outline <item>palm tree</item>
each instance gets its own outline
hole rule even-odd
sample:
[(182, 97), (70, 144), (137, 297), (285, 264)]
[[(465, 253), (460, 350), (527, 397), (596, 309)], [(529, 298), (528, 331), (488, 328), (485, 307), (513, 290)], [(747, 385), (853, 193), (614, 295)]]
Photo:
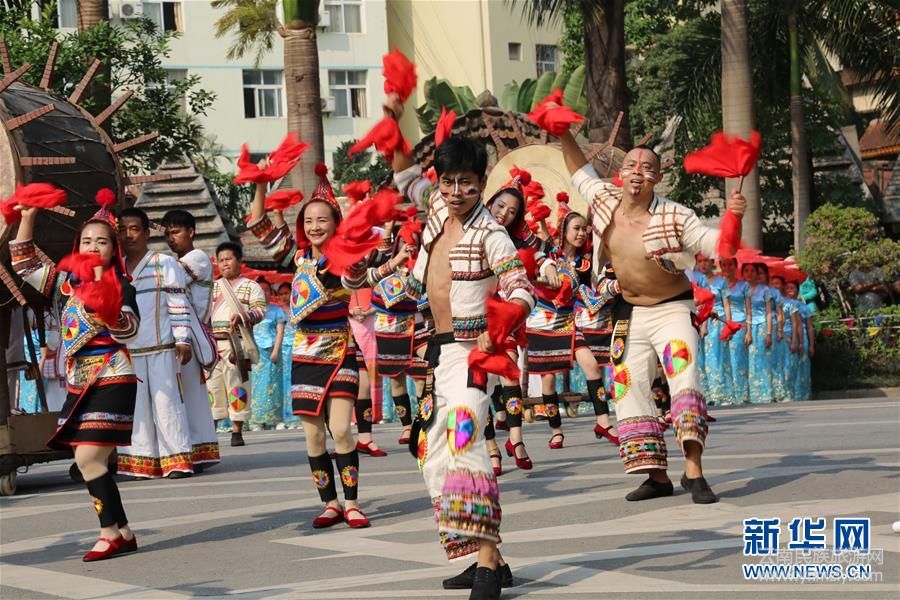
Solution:
[[(626, 53), (624, 36), (625, 0), (524, 0), (523, 11), (529, 23), (539, 25), (559, 19), (566, 10), (578, 10), (583, 14), (586, 76), (586, 88), (588, 101), (589, 139), (593, 142), (605, 142), (609, 137), (619, 112), (625, 113), (617, 137), (618, 145), (628, 148), (633, 144), (628, 113), (628, 91), (625, 70)], [(519, 0), (508, 0), (513, 5)]]
[(109, 16), (109, 4), (108, 0), (77, 0), (77, 7), (78, 11), (77, 22), (77, 28), (80, 33), (87, 31), (99, 22), (108, 20)]
[(288, 174), (289, 187), (299, 190), (311, 190), (318, 179), (314, 172), (315, 164), (324, 160), (324, 137), (322, 119), (318, 53), (315, 27), (318, 14), (318, 0), (281, 0), (285, 23), (278, 20), (277, 9), (280, 0), (214, 0), (211, 6), (227, 10), (216, 22), (216, 36), (221, 37), (233, 31), (235, 36), (227, 55), (229, 59), (240, 58), (253, 51), (256, 64), (274, 47), (274, 37), (276, 33), (284, 40), (284, 76), (287, 105), (287, 132), (296, 134), (303, 140), (311, 144), (311, 148), (304, 153), (299, 164)]
[[(722, 102), (723, 128), (726, 133), (748, 139), (754, 126), (753, 95), (751, 71), (747, 33), (747, 9), (746, 0), (721, 0)], [(758, 169), (754, 169), (743, 181), (741, 190), (748, 202), (742, 225), (742, 241), (753, 248), (762, 248), (762, 226)], [(737, 184), (737, 180), (728, 180), (726, 184), (726, 198)]]

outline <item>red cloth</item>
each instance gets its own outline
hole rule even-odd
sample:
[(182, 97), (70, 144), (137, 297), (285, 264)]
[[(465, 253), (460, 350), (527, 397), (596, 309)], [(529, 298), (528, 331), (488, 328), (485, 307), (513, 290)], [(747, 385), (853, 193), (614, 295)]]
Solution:
[[(99, 255), (91, 253), (72, 253), (61, 260), (58, 267), (61, 271), (69, 272), (72, 277), (72, 286), (77, 297), (107, 325), (114, 325), (119, 321), (122, 305), (122, 291), (117, 272), (112, 268), (103, 268), (102, 261)], [(97, 275), (99, 269), (103, 269), (98, 279)]]
[(696, 315), (696, 322), (698, 326), (705, 322), (709, 317), (713, 309), (715, 296), (712, 291), (704, 287), (692, 283), (694, 300), (698, 308)]
[(374, 145), (377, 151), (385, 157), (389, 162), (393, 160), (394, 153), (398, 150), (407, 155), (412, 152), (409, 144), (402, 135), (398, 123), (394, 119), (386, 117), (381, 120), (361, 139), (348, 150), (349, 157)]
[(536, 277), (537, 273), (536, 254), (536, 248), (519, 248), (518, 253), (519, 257), (526, 271), (528, 278), (533, 281)]
[(396, 205), (402, 201), (402, 196), (390, 189), (382, 188), (370, 199), (358, 205), (341, 223), (334, 234), (324, 245), (323, 254), (328, 258), (328, 270), (336, 275), (343, 275), (350, 266), (359, 262), (381, 242), (382, 237), (373, 231), (373, 227), (389, 220), (394, 214)]
[(727, 209), (720, 222), (720, 236), (717, 245), (717, 253), (719, 257), (728, 258), (733, 258), (740, 247), (741, 235), (741, 220), (736, 214)]
[(469, 353), (468, 363), (475, 383), (481, 385), (486, 384), (488, 373), (496, 374), (506, 378), (515, 380), (519, 378), (520, 371), (515, 361), (510, 358), (507, 351), (515, 348), (515, 344), (508, 341), (511, 334), (522, 326), (527, 316), (528, 312), (525, 306), (515, 302), (509, 302), (494, 297), (487, 299), (487, 319), (488, 333), (494, 347), (494, 353), (489, 353), (481, 351), (476, 348)]
[(545, 220), (550, 216), (551, 212), (550, 208), (543, 203), (538, 197), (529, 201), (526, 205), (526, 210), (535, 222), (539, 222)]
[(18, 184), (16, 189), (12, 196), (0, 204), (0, 210), (8, 226), (21, 220), (21, 213), (15, 210), (15, 206), (20, 205), (25, 207), (48, 208), (64, 205), (67, 198), (66, 192), (49, 183), (36, 182), (25, 185)]
[(349, 303), (349, 307), (351, 310), (358, 307), (364, 310), (368, 310), (371, 306), (372, 288), (361, 288), (353, 291), (351, 295), (351, 299)]
[(282, 141), (278, 148), (268, 156), (269, 163), (263, 170), (251, 161), (248, 145), (243, 144), (237, 162), (238, 172), (233, 181), (238, 184), (247, 183), (265, 183), (275, 181), (283, 177), (298, 163), (303, 152), (309, 147), (307, 143), (300, 141), (296, 134), (290, 133)]
[(685, 171), (689, 173), (698, 173), (713, 176), (730, 178), (746, 176), (752, 169), (758, 160), (761, 146), (761, 137), (758, 131), (752, 131), (750, 141), (745, 140), (736, 136), (728, 136), (723, 132), (718, 132), (713, 135), (709, 144), (705, 147), (686, 156), (684, 162)]
[(568, 305), (574, 292), (571, 279), (568, 277), (563, 277), (561, 283), (560, 287), (556, 292), (553, 298), (553, 303), (557, 308)]
[(294, 190), (280, 190), (271, 194), (266, 197), (264, 207), (266, 211), (283, 211), (290, 207), (299, 203), (303, 198), (302, 192)]
[[(563, 104), (562, 89), (556, 89), (536, 106), (526, 117), (543, 129), (558, 137), (565, 134), (574, 123), (583, 123), (584, 117)], [(557, 104), (550, 109), (549, 104)]]
[(456, 119), (456, 114), (454, 110), (447, 111), (446, 107), (442, 107), (441, 115), (437, 122), (434, 135), (435, 147), (439, 147), (452, 133), (452, 129)]
[(383, 56), (383, 75), (385, 79), (384, 86), (384, 90), (386, 94), (396, 93), (404, 103), (415, 89), (417, 81), (416, 66), (400, 51), (395, 48), (390, 53)]
[(724, 322), (724, 325), (721, 333), (720, 334), (720, 341), (729, 341), (735, 334), (747, 325), (738, 323), (729, 320)]
[(354, 204), (362, 201), (371, 193), (371, 182), (367, 180), (349, 182), (344, 185), (342, 191), (344, 195), (351, 199)]

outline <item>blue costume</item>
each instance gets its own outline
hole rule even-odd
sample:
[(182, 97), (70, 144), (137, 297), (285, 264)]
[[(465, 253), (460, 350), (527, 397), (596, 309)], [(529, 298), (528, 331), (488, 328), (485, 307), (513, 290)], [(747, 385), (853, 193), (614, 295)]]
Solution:
[[(749, 403), (749, 351), (744, 342), (745, 331), (741, 330), (734, 334), (732, 338), (725, 344), (729, 356), (731, 371), (731, 400), (735, 403)], [(731, 311), (731, 320), (740, 324), (746, 324), (748, 316), (746, 313), (745, 300), (750, 294), (750, 288), (746, 281), (738, 280), (732, 288), (726, 288), (725, 293), (730, 303)]]
[[(774, 400), (773, 379), (775, 369), (773, 344), (775, 339), (774, 333), (769, 333), (771, 344), (766, 348), (766, 340), (767, 332), (774, 332), (774, 324), (775, 318), (772, 306), (773, 299), (771, 288), (762, 284), (755, 286), (751, 293), (751, 314), (750, 318), (753, 340), (749, 350), (749, 394), (751, 403), (768, 403)], [(767, 307), (770, 312), (772, 321), (771, 328), (767, 323)]]
[(799, 331), (800, 351), (798, 358), (798, 366), (796, 372), (794, 395), (796, 400), (809, 400), (811, 392), (811, 361), (808, 353), (810, 346), (810, 342), (807, 333), (807, 321), (811, 316), (813, 311), (808, 304), (802, 301), (798, 301), (799, 308), (800, 324), (801, 329)]
[[(727, 404), (733, 401), (731, 390), (731, 375), (730, 360), (727, 350), (727, 343), (720, 340), (720, 336), (723, 328), (722, 322), (712, 318), (707, 321), (707, 335), (703, 339), (703, 347), (706, 395), (709, 406)], [(716, 276), (709, 283), (709, 287), (715, 296), (714, 303), (714, 312), (724, 319), (725, 314), (723, 300), (728, 291), (727, 281), (722, 277)]]
[(253, 334), (260, 351), (260, 360), (252, 368), (252, 387), (254, 394), (251, 423), (268, 428), (272, 428), (282, 421), (284, 409), (284, 394), (283, 359), (273, 363), (271, 358), (277, 335), (277, 326), (286, 322), (287, 318), (284, 309), (274, 304), (269, 304), (262, 321), (254, 326)]

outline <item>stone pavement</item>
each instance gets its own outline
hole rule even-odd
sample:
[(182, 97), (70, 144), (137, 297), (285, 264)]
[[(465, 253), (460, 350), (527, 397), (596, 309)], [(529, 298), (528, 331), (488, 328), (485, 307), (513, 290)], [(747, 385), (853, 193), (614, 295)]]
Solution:
[[(504, 551), (519, 585), (504, 591), (503, 598), (811, 598), (900, 598), (900, 534), (890, 532), (892, 522), (900, 519), (900, 398), (878, 398), (713, 409), (719, 421), (712, 424), (705, 461), (707, 476), (722, 502), (699, 507), (679, 488), (674, 497), (638, 503), (624, 502), (624, 495), (639, 484), (641, 477), (623, 475), (615, 447), (593, 438), (591, 417), (564, 420), (566, 447), (555, 452), (547, 449), (547, 424), (526, 425), (525, 436), (536, 468), (520, 472), (505, 455), (501, 480)], [(0, 499), (0, 598), (185, 598), (195, 596), (259, 599), (467, 598), (467, 592), (442, 590), (439, 582), (469, 564), (448, 565), (439, 546), (428, 499), (412, 458), (396, 444), (400, 427), (386, 424), (375, 429), (378, 442), (391, 453), (387, 458), (361, 459), (361, 500), (374, 526), (357, 532), (341, 525), (326, 531), (312, 531), (310, 521), (321, 510), (308, 473), (302, 433), (295, 431), (249, 433), (245, 448), (224, 447), (222, 464), (188, 480), (132, 481), (121, 484), (125, 505), (142, 547), (138, 554), (86, 565), (79, 559), (95, 539), (97, 522), (83, 486), (67, 481), (67, 463), (43, 464), (20, 476), (18, 496)], [(861, 583), (765, 583), (744, 581), (740, 564), (760, 562), (743, 556), (743, 518), (782, 518), (782, 545), (786, 544), (787, 521), (802, 516), (827, 517), (869, 517), (872, 521), (871, 547), (883, 550), (883, 564), (873, 566), (880, 580)], [(684, 466), (670, 431), (671, 474), (676, 483)]]

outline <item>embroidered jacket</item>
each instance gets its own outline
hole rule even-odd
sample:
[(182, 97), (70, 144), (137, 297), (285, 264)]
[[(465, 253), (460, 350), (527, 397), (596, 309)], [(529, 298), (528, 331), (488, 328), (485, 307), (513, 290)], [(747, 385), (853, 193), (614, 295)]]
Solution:
[(96, 318), (70, 290), (67, 273), (59, 272), (53, 264), (44, 263), (38, 258), (33, 242), (9, 242), (13, 268), (27, 283), (50, 300), (50, 311), (54, 320), (61, 325), (61, 342), (57, 351), (65, 360), (65, 372), (68, 391), (78, 393), (88, 385), (104, 385), (135, 380), (131, 359), (124, 346), (136, 340), (140, 319), (134, 288), (126, 279), (120, 278), (123, 296), (123, 302), (119, 320), (114, 324), (107, 324)]
[[(650, 221), (642, 237), (648, 258), (652, 258), (660, 268), (671, 273), (679, 273), (695, 265), (694, 254), (699, 253), (712, 257), (717, 255), (718, 230), (703, 225), (693, 210), (655, 194), (649, 206)], [(622, 191), (619, 187), (601, 180), (592, 166), (588, 164), (573, 175), (572, 182), (592, 208), (594, 233), (601, 237), (612, 222), (614, 212), (622, 200)]]
[(136, 290), (138, 304), (142, 317), (137, 339), (129, 344), (129, 350), (134, 354), (158, 352), (173, 349), (175, 344), (191, 344), (190, 314), (193, 309), (186, 293), (185, 272), (173, 257), (149, 250), (132, 272), (133, 284)]
[(250, 319), (249, 327), (262, 321), (268, 307), (264, 292), (259, 284), (245, 277), (240, 277), (234, 285), (228, 283), (224, 278), (220, 278), (215, 281), (213, 286), (212, 329), (213, 334), (227, 334), (232, 331), (231, 322), (234, 312), (222, 289), (222, 285), (232, 285), (232, 289), (239, 302), (247, 313)]
[[(533, 289), (515, 248), (506, 230), (495, 221), (480, 201), (463, 223), (463, 237), (449, 252), (451, 272), (450, 300), (454, 337), (458, 340), (474, 339), (486, 330), (486, 301), (497, 289), (504, 300), (518, 299), (526, 303), (530, 309), (534, 307)], [(449, 210), (446, 200), (427, 178), (422, 177), (420, 167), (414, 166), (394, 177), (399, 190), (418, 206), (429, 208), (423, 235), (423, 243), (407, 285), (407, 294), (412, 298), (422, 298), (430, 250), (449, 217)]]

